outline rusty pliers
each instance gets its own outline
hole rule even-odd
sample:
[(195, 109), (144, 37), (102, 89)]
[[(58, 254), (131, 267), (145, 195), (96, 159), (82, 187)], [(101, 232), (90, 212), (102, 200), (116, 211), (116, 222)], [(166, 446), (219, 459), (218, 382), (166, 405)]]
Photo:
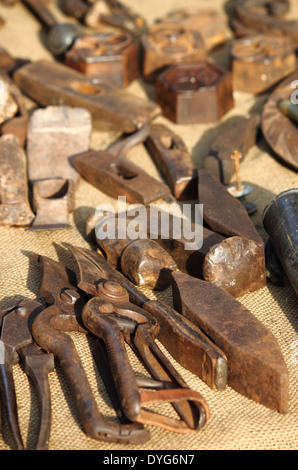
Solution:
[(48, 258), (43, 256), (38, 257), (42, 270), (42, 280), (39, 292), (45, 299), (48, 305), (35, 319), (32, 326), (32, 332), (35, 340), (42, 348), (57, 357), (72, 391), (83, 428), (86, 434), (91, 438), (102, 441), (137, 444), (146, 442), (150, 436), (149, 432), (145, 430), (142, 424), (129, 422), (127, 419), (121, 420), (119, 424), (111, 420), (105, 419), (101, 416), (94, 396), (82, 363), (72, 338), (65, 332), (80, 332), (86, 334), (90, 333), (81, 322), (81, 312), (85, 302), (84, 293), (77, 289), (73, 273), (64, 265)]
[[(115, 387), (123, 410), (128, 419), (135, 422), (160, 426), (172, 431), (183, 433), (195, 432), (206, 424), (209, 417), (209, 408), (203, 397), (196, 390), (191, 390), (169, 360), (165, 356), (155, 341), (159, 330), (159, 324), (154, 315), (130, 301), (127, 289), (116, 280), (118, 273), (111, 268), (101, 256), (83, 249), (73, 247), (69, 250), (73, 256), (77, 278), (77, 286), (88, 295), (90, 299), (85, 305), (82, 311), (82, 320), (87, 329), (103, 340), (107, 353)], [(140, 358), (156, 382), (155, 390), (140, 391), (136, 378), (128, 358), (125, 346), (125, 342), (130, 345)], [(172, 404), (180, 419), (178, 419), (145, 409), (145, 405), (159, 402)]]
[(18, 420), (16, 395), (12, 367), (19, 362), (22, 363), (26, 374), (32, 379), (37, 393), (40, 411), (40, 420), (38, 440), (35, 448), (38, 450), (43, 450), (47, 448), (49, 439), (51, 415), (51, 402), (48, 378), (48, 374), (54, 370), (54, 358), (52, 354), (47, 354), (39, 349), (33, 339), (31, 332), (31, 325), (33, 320), (44, 308), (41, 304), (33, 300), (25, 299), (9, 306), (0, 312), (1, 333), (0, 348), (0, 378), (1, 400), (4, 407), (5, 407), (10, 429), (15, 445), (18, 450), (23, 450), (24, 446)]

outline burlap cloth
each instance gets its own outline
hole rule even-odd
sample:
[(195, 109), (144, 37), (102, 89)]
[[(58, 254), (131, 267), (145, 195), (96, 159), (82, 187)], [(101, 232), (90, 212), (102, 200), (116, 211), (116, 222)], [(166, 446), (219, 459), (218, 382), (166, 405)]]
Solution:
[[(199, 379), (173, 361), (189, 386), (202, 393), (209, 405), (211, 416), (207, 425), (197, 434), (181, 435), (155, 427), (148, 427), (152, 437), (146, 444), (139, 446), (125, 446), (95, 441), (84, 435), (75, 407), (71, 392), (58, 363), (55, 372), (50, 374), (50, 386), (52, 397), (52, 425), (49, 450), (109, 449), (191, 450), (200, 449), (209, 450), (298, 449), (298, 366), (295, 353), (295, 343), (298, 339), (297, 299), (288, 283), (283, 288), (268, 284), (265, 288), (239, 299), (277, 337), (289, 370), (290, 382), (290, 397), (289, 412), (284, 416), (240, 395), (228, 386), (225, 391), (212, 391)], [(27, 297), (42, 301), (38, 295), (40, 273), (38, 264), (30, 258), (30, 253), (42, 254), (72, 266), (66, 245), (75, 245), (95, 249), (85, 237), (85, 220), (99, 203), (113, 202), (82, 179), (76, 195), (76, 208), (71, 217), (72, 229), (59, 231), (32, 232), (21, 229), (1, 227), (0, 260), (0, 309), (11, 299)], [(271, 151), (263, 139), (253, 147), (241, 167), (243, 179), (253, 185), (254, 191), (248, 198), (257, 204), (259, 209), (252, 219), (265, 241), (267, 236), (263, 229), (261, 216), (264, 206), (281, 191), (298, 186), (298, 176), (272, 157)], [(8, 50), (12, 55), (31, 59), (52, 58), (40, 39), (40, 26), (38, 21), (20, 4), (12, 8), (0, 7), (0, 14), (6, 21), (6, 25), (0, 29), (0, 45)], [(235, 94), (236, 107), (218, 124), (177, 126), (159, 117), (158, 122), (164, 122), (176, 131), (184, 140), (198, 168), (201, 167), (212, 141), (225, 126), (232, 125), (237, 116), (248, 116), (253, 110), (261, 108), (266, 99), (266, 95), (257, 98), (244, 94)], [(38, 425), (38, 408), (35, 392), (29, 380), (17, 364), (14, 370), (20, 424), (25, 445), (30, 449), (34, 447)], [(100, 409), (105, 417), (115, 417), (92, 357), (92, 347), (83, 334), (72, 334)], [(153, 0), (140, 2), (126, 0), (127, 5), (134, 7), (147, 18), (149, 24), (172, 8), (192, 6), (195, 2), (186, 0)], [(161, 178), (145, 149), (141, 144), (128, 155), (156, 178)], [(115, 138), (115, 134), (93, 130), (91, 149), (104, 149)], [(140, 80), (130, 85), (130, 91), (140, 96), (154, 98), (154, 87), (146, 85)], [(228, 68), (228, 45), (213, 53), (210, 59)], [(0, 449), (11, 449), (13, 445), (4, 415), (3, 433), (0, 442)], [(196, 2), (202, 6), (223, 9), (225, 2), (220, 0)], [(152, 298), (160, 298), (171, 304), (171, 289), (157, 295), (152, 292), (146, 292)], [(132, 364), (138, 375), (143, 373), (142, 365), (130, 354)], [(58, 17), (63, 19), (63, 15), (55, 9)]]

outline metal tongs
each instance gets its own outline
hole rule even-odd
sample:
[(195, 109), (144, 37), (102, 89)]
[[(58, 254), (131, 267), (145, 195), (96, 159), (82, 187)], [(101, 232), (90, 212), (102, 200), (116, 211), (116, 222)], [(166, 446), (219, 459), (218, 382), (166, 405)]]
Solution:
[[(182, 433), (195, 432), (206, 424), (209, 417), (209, 409), (203, 397), (197, 391), (189, 389), (186, 383), (162, 352), (155, 341), (159, 331), (159, 324), (154, 315), (130, 301), (128, 289), (115, 279), (119, 274), (111, 268), (101, 256), (96, 253), (79, 248), (71, 248), (70, 251), (74, 259), (78, 287), (91, 298), (84, 306), (82, 312), (82, 320), (86, 328), (104, 341), (114, 383), (122, 409), (127, 418), (133, 422), (156, 425), (172, 431)], [(155, 390), (140, 391), (138, 384), (130, 363), (125, 346), (125, 341), (135, 351), (156, 381)], [(179, 419), (164, 415), (145, 409), (146, 404), (169, 402), (179, 415)]]
[(150, 436), (141, 424), (130, 422), (126, 419), (120, 419), (120, 423), (105, 419), (101, 415), (79, 355), (72, 339), (66, 332), (80, 332), (88, 335), (88, 331), (81, 322), (81, 312), (85, 302), (84, 294), (77, 289), (73, 273), (62, 264), (43, 256), (38, 257), (42, 271), (42, 280), (39, 292), (46, 300), (48, 307), (39, 313), (32, 325), (32, 331), (35, 341), (45, 350), (57, 357), (72, 391), (83, 428), (87, 436), (100, 441), (118, 442), (125, 444), (138, 444), (146, 442)]
[(38, 397), (40, 412), (40, 421), (38, 438), (35, 450), (41, 450), (46, 449), (48, 445), (50, 431), (51, 411), (51, 404), (48, 374), (54, 370), (54, 358), (52, 354), (47, 354), (39, 349), (34, 340), (31, 333), (31, 325), (35, 317), (45, 308), (39, 303), (34, 300), (25, 299), (19, 302), (7, 306), (4, 310), (0, 311), (1, 334), (0, 347), (0, 378), (1, 400), (6, 411), (9, 427), (17, 450), (23, 450), (24, 446), (18, 419), (16, 394), (13, 376), (13, 366), (19, 362), (22, 363), (25, 372), (32, 380)]

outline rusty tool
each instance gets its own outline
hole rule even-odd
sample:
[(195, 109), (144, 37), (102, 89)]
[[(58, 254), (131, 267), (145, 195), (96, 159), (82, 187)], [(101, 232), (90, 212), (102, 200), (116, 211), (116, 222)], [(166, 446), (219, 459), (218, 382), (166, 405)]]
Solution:
[(148, 122), (160, 115), (161, 111), (158, 105), (148, 100), (141, 99), (126, 91), (102, 82), (94, 82), (83, 74), (63, 64), (42, 60), (25, 65), (17, 70), (14, 75), (14, 80), (25, 93), (42, 106), (55, 105), (65, 105), (86, 108), (91, 114), (94, 127), (98, 127), (102, 130), (115, 130), (125, 132), (134, 132)]
[(184, 142), (176, 133), (164, 125), (158, 124), (150, 126), (149, 134), (145, 144), (152, 158), (161, 172), (164, 176), (175, 198), (179, 200), (185, 200), (196, 199), (198, 190), (197, 186), (198, 182), (197, 170)]
[(16, 136), (9, 134), (0, 137), (0, 225), (21, 226), (29, 226), (34, 219), (34, 215), (29, 204), (26, 171), (24, 162), (25, 158), (24, 150), (19, 146), (19, 142)]
[[(119, 270), (136, 285), (155, 290), (165, 290), (171, 283), (171, 271), (177, 268), (175, 262), (169, 253), (164, 249), (155, 241), (148, 238), (147, 230), (139, 223), (139, 238), (129, 237), (128, 228), (130, 223), (129, 219), (123, 222), (120, 216), (111, 215), (102, 216), (96, 213), (87, 219), (86, 230), (89, 233), (94, 230), (95, 239), (101, 251), (104, 255), (110, 265)], [(110, 221), (116, 227), (113, 235), (107, 236), (107, 225)]]
[(149, 29), (147, 33), (143, 34), (140, 39), (142, 55), (142, 73), (145, 80), (149, 82), (155, 82), (157, 78), (165, 69), (171, 65), (189, 62), (194, 63), (206, 60), (206, 54), (204, 44), (201, 35), (197, 30), (185, 29), (181, 24), (165, 22), (161, 22), (154, 25)]
[(223, 289), (235, 298), (240, 297), (247, 293), (256, 291), (262, 288), (266, 285), (266, 274), (265, 269), (264, 250), (254, 241), (243, 237), (236, 236), (227, 238), (220, 243), (211, 247), (205, 257), (203, 264), (203, 279)]
[[(177, 268), (176, 264), (169, 252), (168, 252), (155, 241), (148, 238), (146, 227), (139, 223), (139, 236), (137, 239), (129, 234), (129, 225), (132, 221), (123, 214), (109, 214), (103, 215), (95, 213), (88, 218), (86, 225), (86, 234), (94, 238), (101, 251), (110, 265), (121, 272), (136, 285), (155, 290), (163, 290), (169, 287), (171, 283), (171, 271)], [(107, 234), (107, 226), (111, 222), (115, 228), (114, 233), (109, 236)]]
[(255, 35), (235, 40), (231, 48), (233, 89), (236, 91), (242, 91), (255, 94), (263, 93), (288, 75), (296, 70), (296, 59), (295, 48), (290, 38), (284, 36), (280, 37), (265, 34), (263, 35)]
[[(227, 378), (227, 365), (225, 356), (219, 348), (213, 343), (197, 328), (164, 302), (151, 300), (125, 277), (111, 266), (107, 262), (102, 256), (93, 251), (79, 247), (72, 247), (70, 251), (74, 259), (77, 281), (81, 289), (90, 295), (96, 297), (103, 292), (102, 283), (107, 281), (116, 284), (116, 290), (121, 286), (129, 294), (130, 308), (139, 307), (143, 311), (134, 310), (144, 315), (144, 310), (154, 317), (159, 325), (155, 332), (157, 338), (167, 349), (177, 362), (198, 376), (211, 388), (221, 390), (225, 389)], [(110, 297), (107, 292), (106, 300)], [(111, 292), (110, 299), (114, 300)], [(97, 285), (102, 286), (97, 289)], [(129, 340), (130, 345), (132, 340)]]
[(233, 236), (225, 237), (220, 234), (205, 227), (202, 227), (202, 245), (200, 248), (188, 249), (186, 247), (190, 242), (183, 235), (179, 238), (173, 237), (171, 231), (168, 237), (160, 237), (156, 240), (172, 257), (175, 261), (179, 270), (183, 272), (212, 283), (220, 287), (235, 297), (239, 297), (249, 292), (253, 292), (265, 286), (266, 280), (264, 254), (263, 250), (255, 241), (247, 239), (243, 236)]
[[(152, 337), (155, 333), (157, 325), (150, 316), (130, 304), (124, 288), (113, 282), (106, 282), (102, 287), (103, 299), (100, 295), (91, 299), (84, 309), (82, 314), (84, 322), (92, 332), (104, 340), (108, 353), (116, 389), (124, 412), (131, 421), (159, 426), (175, 432), (187, 433), (196, 431), (206, 424), (209, 415), (208, 408), (202, 397), (198, 392), (189, 389), (170, 364), (163, 356), (160, 350), (152, 341)], [(121, 333), (127, 336), (133, 336), (133, 346), (144, 361), (154, 377), (163, 382), (164, 388), (151, 392), (140, 392), (128, 359)], [(143, 409), (148, 403), (171, 402), (182, 419), (178, 420)]]
[(36, 216), (30, 230), (52, 230), (69, 228), (69, 214), (73, 211), (75, 202), (75, 193), (80, 177), (70, 162), (71, 158), (78, 153), (89, 150), (92, 127), (91, 114), (86, 109), (64, 106), (49, 106), (43, 109), (38, 109), (33, 112), (29, 121), (27, 141), (28, 175), (33, 195), (33, 206)]
[(241, 202), (235, 198), (227, 191), (226, 187), (222, 184), (205, 169), (199, 170), (199, 202), (204, 205), (204, 220), (211, 229), (226, 236), (241, 236), (254, 241), (264, 250), (264, 243), (260, 235), (253, 224), (246, 210)]
[(26, 7), (30, 9), (43, 25), (45, 25), (49, 30), (47, 37), (47, 41), (48, 47), (51, 53), (56, 56), (59, 56), (65, 53), (71, 46), (75, 38), (82, 34), (82, 29), (79, 25), (71, 23), (59, 23), (48, 8), (45, 2), (38, 0), (22, 0)]
[[(183, 217), (178, 214), (174, 215), (149, 205), (146, 212), (138, 222), (138, 233), (136, 241), (134, 233), (129, 237), (129, 225), (136, 222), (125, 212), (105, 214), (95, 212), (86, 220), (86, 233), (89, 238), (96, 242), (109, 264), (121, 272), (136, 285), (156, 290), (163, 290), (171, 284), (171, 271), (178, 269), (195, 277), (207, 280), (221, 287), (236, 297), (252, 292), (264, 287), (266, 280), (265, 270), (264, 251), (255, 241), (242, 236), (224, 236), (203, 226), (188, 220), (185, 230)], [(166, 231), (161, 227), (167, 227)]]
[[(199, 201), (204, 207), (203, 215), (204, 221), (211, 229), (227, 237), (227, 240), (217, 247), (215, 246), (208, 254), (208, 258), (203, 270), (205, 280), (215, 280), (218, 285), (222, 285), (225, 289), (236, 297), (248, 292), (257, 290), (266, 286), (266, 277), (264, 243), (260, 235), (251, 220), (243, 204), (229, 193), (224, 185), (222, 184), (205, 169), (199, 170)], [(233, 268), (233, 258), (236, 259), (239, 256), (235, 271)], [(228, 271), (230, 275), (225, 279)], [(250, 267), (246, 263), (250, 263)]]
[[(186, 383), (167, 359), (154, 341), (158, 331), (158, 323), (152, 315), (130, 302), (128, 292), (122, 285), (117, 282), (109, 280), (102, 266), (96, 266), (87, 258), (82, 256), (82, 252), (72, 248), (71, 252), (74, 257), (79, 287), (92, 297), (83, 308), (82, 319), (88, 329), (103, 340), (105, 344), (117, 393), (125, 414), (131, 421), (159, 426), (175, 432), (185, 433), (197, 431), (205, 425), (209, 417), (209, 409), (203, 397), (197, 392), (188, 388)], [(163, 384), (163, 388), (159, 390), (140, 392), (126, 352), (123, 335), (127, 343), (137, 352), (154, 378)], [(179, 415), (179, 420), (143, 408), (149, 403), (170, 402)]]
[(271, 409), (284, 413), (288, 412), (289, 389), (289, 379), (287, 367), (278, 343), (273, 335), (253, 314), (234, 298), (223, 290), (212, 284), (192, 277), (180, 272), (173, 272), (173, 290), (174, 308), (198, 327), (223, 350), (227, 357), (228, 363), (228, 385), (241, 394)]
[(112, 197), (116, 198), (120, 196), (125, 196), (128, 202), (136, 202), (146, 204), (169, 195), (170, 191), (169, 187), (163, 183), (156, 180), (149, 175), (140, 167), (127, 159), (126, 154), (134, 147), (138, 144), (145, 141), (148, 136), (149, 130), (149, 125), (145, 124), (141, 129), (115, 143), (106, 151), (92, 151), (78, 156), (73, 159), (73, 165), (82, 176), (90, 183), (105, 193)]
[(208, 52), (226, 41), (229, 36), (228, 19), (226, 14), (217, 11), (213, 9), (206, 9), (194, 5), (194, 6), (178, 8), (170, 11), (164, 16), (158, 20), (158, 22), (167, 23), (176, 23), (188, 30), (194, 30), (199, 32), (204, 42), (205, 47)]
[(213, 63), (203, 61), (191, 63), (184, 63), (170, 66), (158, 76), (156, 83), (155, 101), (161, 107), (163, 116), (175, 123), (180, 124), (186, 124), (218, 122), (234, 105), (231, 74), (227, 71)]
[(93, 35), (84, 35), (76, 39), (72, 47), (65, 54), (65, 64), (81, 72), (86, 76), (103, 81), (110, 82), (121, 88), (125, 88), (138, 78), (139, 74), (138, 51), (131, 35), (127, 32), (119, 32), (104, 31)]
[(251, 35), (255, 33), (262, 33), (279, 36), (288, 36), (296, 48), (298, 45), (298, 41), (297, 20), (290, 21), (285, 17), (290, 8), (290, 4), (289, 0), (237, 0), (233, 6), (234, 12), (234, 16), (232, 19), (232, 25), (234, 30), (238, 36), (244, 36)]
[(35, 449), (40, 450), (47, 449), (50, 433), (51, 411), (51, 400), (48, 379), (48, 374), (54, 370), (54, 359), (52, 354), (46, 354), (39, 349), (33, 340), (31, 331), (32, 323), (36, 317), (44, 308), (41, 304), (33, 300), (25, 299), (13, 306), (9, 306), (0, 312), (1, 331), (0, 350), (0, 385), (2, 402), (7, 412), (9, 427), (12, 434), (15, 445), (18, 450), (23, 450), (24, 446), (18, 420), (16, 398), (12, 367), (20, 361), (23, 365), (26, 373), (32, 380), (37, 393), (40, 411), (40, 423), (37, 443)]
[(40, 293), (45, 299), (49, 306), (38, 315), (32, 326), (32, 332), (35, 340), (42, 348), (58, 357), (62, 368), (72, 390), (76, 405), (84, 431), (90, 437), (102, 441), (137, 444), (146, 442), (150, 435), (141, 424), (126, 421), (121, 423), (103, 419), (100, 413), (78, 353), (71, 337), (64, 332), (75, 331), (88, 334), (88, 330), (84, 326), (81, 319), (81, 313), (86, 300), (82, 292), (77, 289), (73, 273), (62, 264), (43, 256), (38, 257), (42, 271), (42, 280), (40, 288)]
[(209, 151), (204, 161), (204, 168), (215, 177), (223, 184), (229, 184), (235, 172), (234, 162), (230, 159), (231, 149), (237, 149), (241, 152), (243, 161), (250, 149), (256, 144), (258, 133), (258, 129), (261, 119), (258, 114), (254, 114), (249, 118), (237, 117), (237, 121), (232, 120), (230, 126), (228, 121), (223, 129), (212, 143)]

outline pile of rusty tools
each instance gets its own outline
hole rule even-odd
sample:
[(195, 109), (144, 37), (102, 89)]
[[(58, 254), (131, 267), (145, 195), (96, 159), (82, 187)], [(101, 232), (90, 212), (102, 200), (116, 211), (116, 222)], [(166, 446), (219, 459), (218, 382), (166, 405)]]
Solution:
[[(59, 363), (72, 395), (83, 432), (93, 440), (140, 446), (150, 440), (150, 426), (181, 434), (198, 433), (212, 418), (208, 404), (198, 389), (190, 388), (173, 361), (193, 374), (212, 390), (223, 391), (229, 386), (244, 397), (283, 415), (289, 411), (289, 372), (277, 339), (240, 300), (242, 296), (266, 289), (267, 281), (283, 287), (285, 275), (298, 296), (298, 188), (287, 188), (263, 208), (262, 221), (268, 237), (266, 244), (252, 217), (259, 209), (256, 203), (247, 199), (254, 187), (242, 181), (241, 164), (258, 139), (264, 139), (279, 163), (296, 172), (298, 165), (298, 104), (291, 99), (291, 83), (297, 83), (298, 22), (287, 19), (289, 0), (235, 0), (230, 15), (196, 7), (173, 10), (149, 24), (147, 19), (118, 0), (63, 0), (53, 8), (49, 0), (2, 1), (3, 7), (20, 9), (24, 17), (34, 15), (46, 32), (46, 46), (53, 60), (14, 57), (0, 46), (0, 225), (7, 230), (23, 230), (24, 236), (73, 229), (71, 215), (76, 207), (76, 192), (81, 180), (101, 197), (128, 202), (139, 210), (138, 237), (130, 229), (135, 216), (126, 206), (117, 212), (98, 212), (95, 207), (83, 223), (89, 248), (67, 245), (72, 266), (32, 251), (31, 262), (39, 266), (40, 280), (35, 299), (10, 300), (0, 311), (0, 396), (15, 449), (25, 449), (19, 418), (13, 366), (19, 364), (35, 386), (39, 407), (39, 424), (35, 450), (50, 448), (52, 406), (50, 380)], [(117, 419), (105, 417), (100, 411), (81, 358), (71, 334), (75, 332), (85, 335), (92, 343), (94, 359)], [(179, 132), (180, 126), (213, 124), (218, 131), (200, 168)], [(235, 107), (235, 94), (244, 92), (254, 97), (268, 94), (262, 111), (248, 117), (238, 116), (231, 125), (226, 115)], [(188, 219), (190, 239), (176, 229), (184, 224), (179, 204), (187, 201), (191, 207), (203, 207), (199, 220)], [(159, 175), (159, 179), (129, 157), (141, 145)], [(92, 131), (114, 133), (111, 145), (93, 149)], [(136, 81), (155, 90), (155, 99), (141, 98), (128, 89)], [(210, 55), (228, 43), (230, 68), (222, 68)], [(172, 305), (157, 297), (153, 301), (146, 290), (156, 293), (170, 289)], [(141, 378), (135, 371), (130, 357), (136, 357), (146, 372)], [(69, 22), (59, 22), (53, 13), (58, 6)], [(168, 233), (164, 236), (161, 221), (166, 221)], [(2, 28), (9, 27), (9, 21), (3, 21)], [(30, 111), (26, 100), (35, 105)], [(201, 244), (196, 243), (199, 228)]]

